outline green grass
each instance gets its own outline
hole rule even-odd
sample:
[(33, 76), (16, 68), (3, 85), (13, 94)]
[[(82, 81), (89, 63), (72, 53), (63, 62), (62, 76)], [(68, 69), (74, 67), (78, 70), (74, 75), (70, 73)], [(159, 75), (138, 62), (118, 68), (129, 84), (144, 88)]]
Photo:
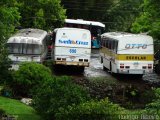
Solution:
[(37, 114), (35, 110), (31, 107), (24, 104), (17, 100), (12, 99), (3, 97), (0, 96), (0, 109), (6, 110), (5, 111), (7, 115), (14, 115), (18, 117), (18, 120), (42, 120), (40, 116), (38, 115)]

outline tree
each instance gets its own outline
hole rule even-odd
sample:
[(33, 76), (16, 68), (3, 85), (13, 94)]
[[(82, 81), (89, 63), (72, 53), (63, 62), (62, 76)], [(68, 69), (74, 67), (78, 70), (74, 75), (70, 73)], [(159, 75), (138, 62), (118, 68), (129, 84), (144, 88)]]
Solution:
[(7, 72), (8, 74), (8, 70), (9, 64), (10, 64), (5, 46), (6, 41), (10, 35), (11, 34), (14, 32), (15, 26), (17, 26), (19, 23), (20, 15), (17, 8), (15, 7), (14, 7), (16, 3), (16, 1), (14, 0), (1, 0), (0, 5), (0, 17), (1, 15), (0, 24), (0, 71), (1, 69), (0, 74), (0, 78), (1, 80), (6, 79), (7, 75), (8, 76)]
[(41, 84), (43, 84), (44, 81), (51, 80), (53, 76), (52, 75), (51, 70), (47, 67), (44, 66), (44, 65), (33, 62), (23, 62), (25, 63), (21, 63), (19, 69), (17, 71), (13, 71), (12, 78), (13, 76), (13, 80), (8, 81), (8, 84), (12, 89), (15, 95), (20, 96), (26, 97), (31, 96), (34, 94), (35, 89), (39, 88), (40, 83)]
[(67, 10), (67, 14), (68, 18), (79, 19), (83, 19), (97, 21), (103, 22), (106, 26), (106, 31), (130, 31), (130, 29), (137, 16), (139, 15), (141, 11), (140, 6), (143, 2), (143, 0), (103, 0), (99, 0), (97, 4), (97, 1), (95, 0), (79, 0), (75, 1), (71, 0), (62, 0), (62, 3)]
[(159, 13), (160, 7), (159, 8), (160, 4), (160, 1), (154, 0), (144, 0), (142, 7), (143, 11), (133, 24), (132, 27), (132, 32), (138, 33), (143, 32), (147, 32), (156, 39), (160, 39), (160, 12)]
[[(81, 86), (75, 84), (71, 78), (67, 76), (57, 77), (54, 76), (52, 80), (47, 80), (42, 83), (44, 84), (40, 84), (39, 87), (35, 93), (33, 97), (33, 107), (41, 114), (44, 119), (49, 120), (54, 120), (56, 119), (56, 115), (59, 111), (60, 109), (64, 109), (74, 104), (75, 105), (77, 105), (84, 102), (88, 100), (90, 100), (90, 96), (88, 95), (88, 91)], [(67, 119), (66, 117), (65, 119)]]
[(108, 8), (109, 9), (112, 4), (115, 0), (99, 0), (98, 2), (95, 0), (75, 0), (77, 1), (71, 0), (62, 0), (62, 3), (67, 10), (67, 17), (71, 19), (71, 18), (74, 19), (81, 19), (95, 21), (102, 21), (102, 17), (104, 13), (105, 8)]
[(134, 0), (136, 1), (130, 0), (119, 0), (115, 1), (113, 5), (108, 9), (107, 7), (106, 10), (106, 11), (103, 16), (102, 20), (105, 21), (106, 21), (106, 31), (128, 31), (126, 32), (130, 31), (131, 26), (134, 21), (135, 21), (136, 17), (140, 14), (141, 10), (140, 9), (140, 5), (142, 4), (142, 0)]
[(24, 27), (31, 27), (43, 29), (48, 30), (56, 27), (60, 27), (63, 23), (65, 18), (66, 18), (65, 13), (66, 12), (60, 4), (60, 0), (34, 0), (36, 1), (30, 0), (17, 0), (20, 4), (19, 3), (20, 12), (22, 17), (21, 21), (21, 25)]

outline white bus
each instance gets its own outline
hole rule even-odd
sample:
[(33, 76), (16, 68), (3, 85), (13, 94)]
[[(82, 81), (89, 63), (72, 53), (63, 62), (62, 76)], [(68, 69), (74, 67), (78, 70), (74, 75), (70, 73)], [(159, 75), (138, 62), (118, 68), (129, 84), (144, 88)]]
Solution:
[(105, 24), (102, 23), (97, 21), (91, 21), (80, 19), (65, 19), (65, 27), (80, 28), (84, 29), (88, 29), (91, 33), (91, 47), (94, 48), (100, 48), (100, 36), (103, 32), (104, 34)]
[(111, 71), (111, 73), (130, 74), (137, 74), (142, 76), (143, 74), (148, 73), (152, 73), (153, 71), (153, 61), (154, 57), (153, 40), (151, 36), (139, 34), (135, 34), (119, 32), (109, 32), (101, 35), (101, 47), (102, 45), (100, 52), (101, 59), (101, 63), (103, 63), (104, 68), (106, 68)]
[(55, 41), (53, 42), (52, 53), (52, 58), (55, 64), (65, 65), (69, 65), (78, 66), (84, 70), (84, 67), (88, 67), (90, 62), (91, 50), (91, 35), (89, 30), (82, 29), (76, 28), (58, 28), (54, 30), (55, 37)]
[(17, 32), (16, 34), (9, 38), (7, 42), (7, 46), (9, 51), (9, 56), (8, 56), (11, 60), (13, 62), (11, 70), (12, 69), (18, 69), (18, 67), (17, 63), (22, 62), (28, 61), (32, 61), (40, 63), (42, 63), (45, 58), (45, 57), (47, 53), (47, 48), (45, 44), (47, 37), (47, 32), (43, 30), (37, 29), (33, 29), (29, 28), (27, 29), (23, 29)]

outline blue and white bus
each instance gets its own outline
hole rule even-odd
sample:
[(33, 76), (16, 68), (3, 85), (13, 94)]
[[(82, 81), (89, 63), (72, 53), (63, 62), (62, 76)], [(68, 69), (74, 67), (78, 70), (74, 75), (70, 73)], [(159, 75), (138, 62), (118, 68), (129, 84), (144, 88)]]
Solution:
[(90, 31), (88, 30), (76, 28), (58, 28), (54, 30), (55, 39), (52, 46), (52, 58), (55, 65), (60, 65), (73, 66), (77, 66), (83, 70), (84, 70), (84, 67), (88, 67), (90, 63), (91, 49), (91, 38)]
[(91, 47), (94, 48), (100, 48), (100, 36), (103, 32), (104, 34), (105, 25), (103, 23), (94, 21), (88, 21), (80, 19), (65, 19), (65, 27), (69, 27), (78, 28), (86, 29), (90, 30), (91, 34)]

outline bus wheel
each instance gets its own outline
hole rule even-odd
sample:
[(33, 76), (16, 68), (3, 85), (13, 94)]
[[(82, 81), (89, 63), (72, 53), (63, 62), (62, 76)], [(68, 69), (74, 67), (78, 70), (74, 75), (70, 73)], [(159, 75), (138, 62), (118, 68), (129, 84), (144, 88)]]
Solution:
[(80, 66), (82, 67), (79, 67), (79, 70), (81, 73), (84, 72), (84, 66)]
[(159, 64), (155, 66), (155, 73), (159, 74), (160, 72), (160, 64)]
[(112, 75), (112, 65), (110, 61), (110, 72)]
[(101, 56), (101, 63), (103, 63), (103, 58)]
[(107, 70), (107, 69), (103, 64), (103, 70)]

